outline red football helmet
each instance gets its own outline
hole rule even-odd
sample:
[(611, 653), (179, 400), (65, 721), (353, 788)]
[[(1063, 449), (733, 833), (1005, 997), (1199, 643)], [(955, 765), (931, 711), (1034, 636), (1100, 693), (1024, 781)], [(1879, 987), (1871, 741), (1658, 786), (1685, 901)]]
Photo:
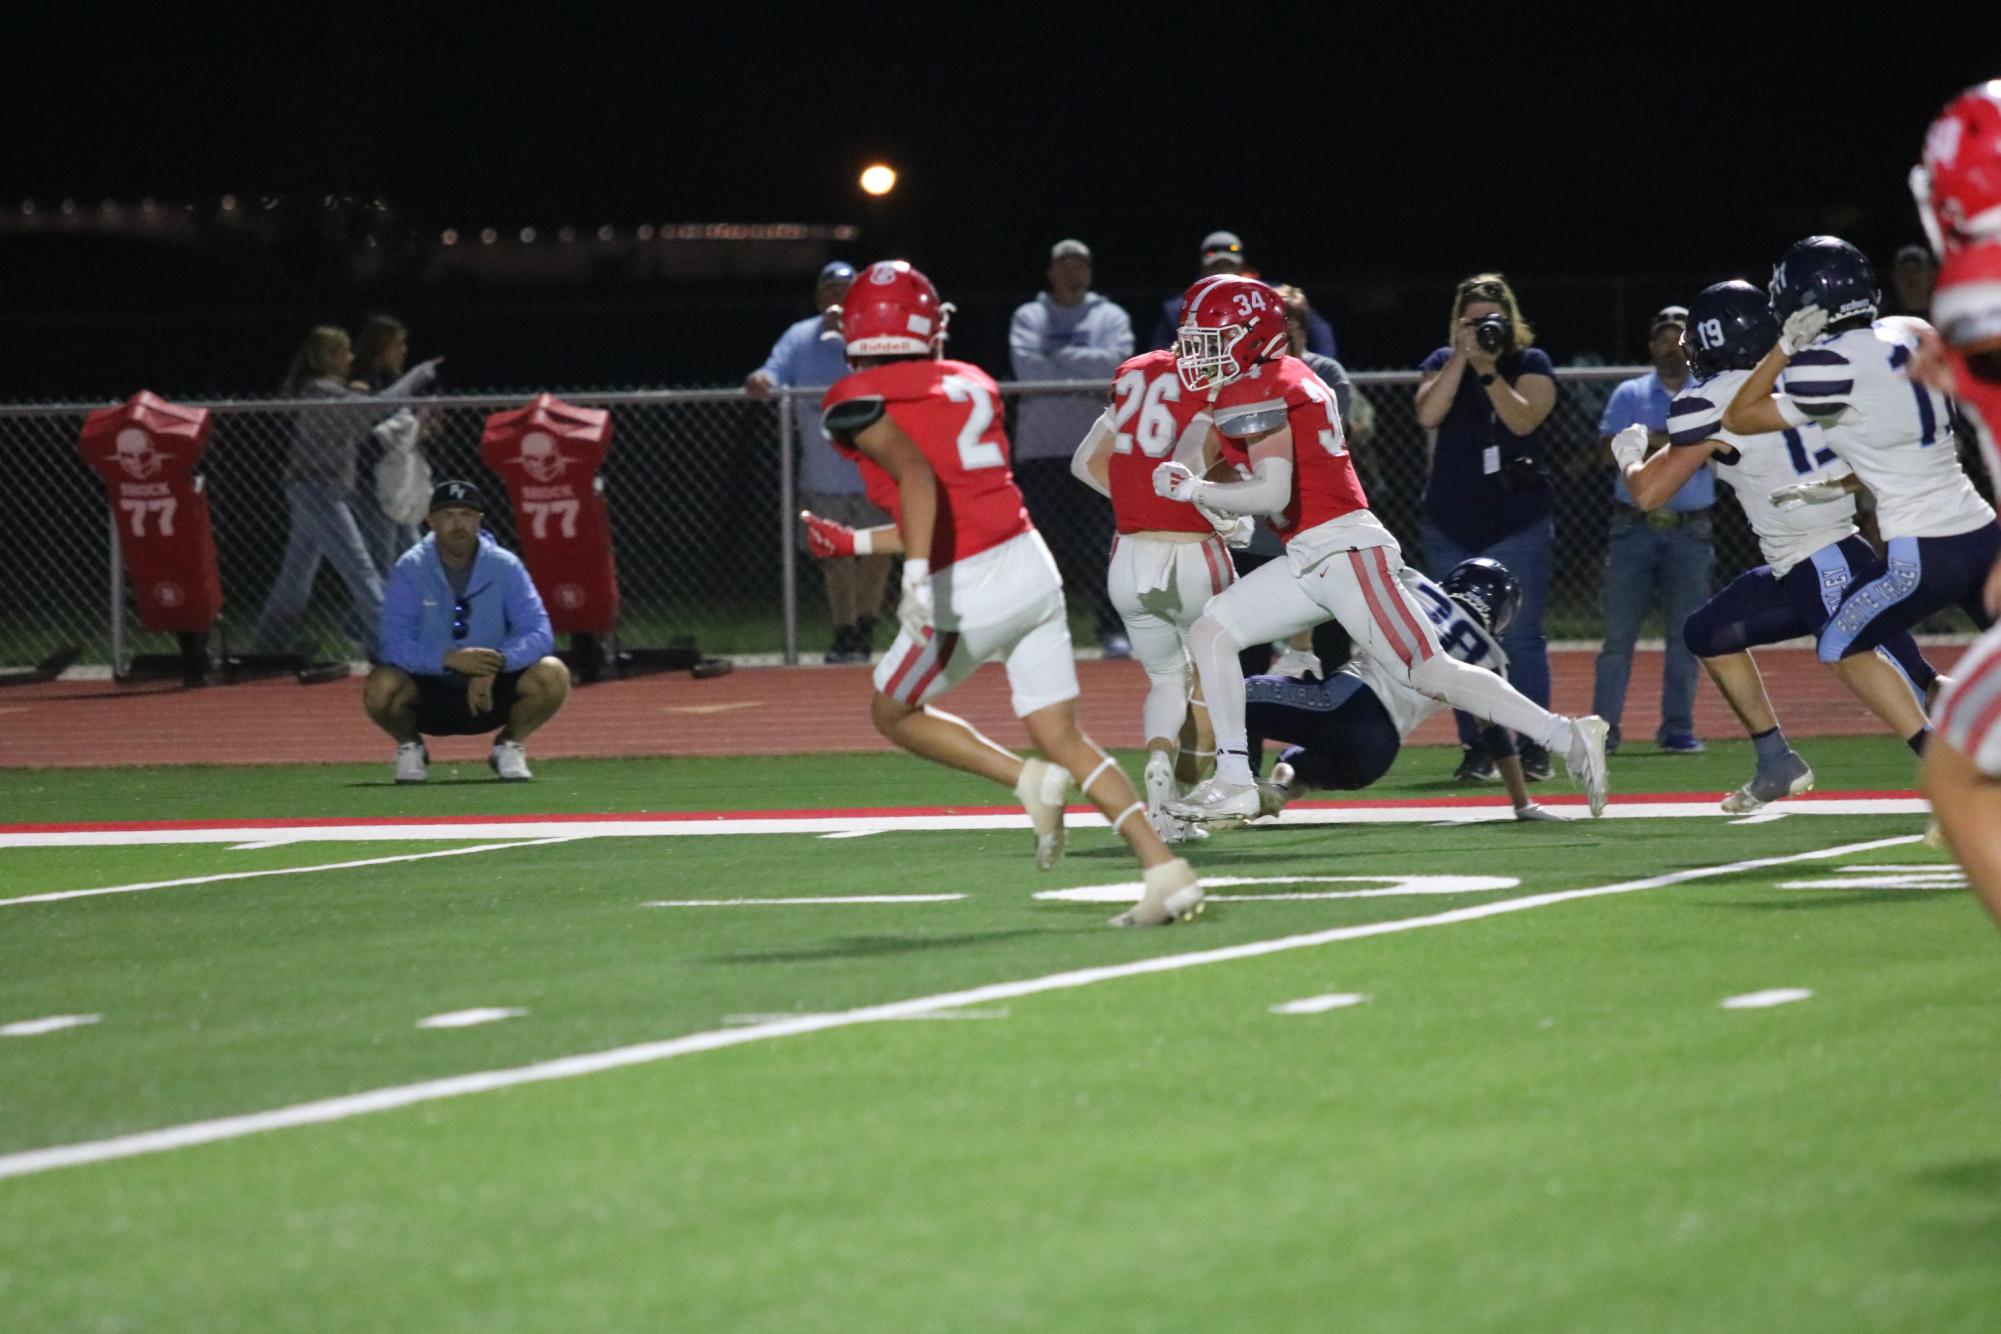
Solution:
[(1970, 87), (1948, 104), (1928, 129), (1920, 164), (1911, 170), (1910, 184), (1933, 249), (1942, 257), (1964, 245), (2001, 239), (2001, 78)]
[(1236, 274), (1220, 273), (1205, 276), (1195, 281), (1184, 294), (1176, 324), (1177, 328), (1187, 323), (1191, 306), (1200, 293), (1219, 282), (1225, 281), (1240, 276)]
[(1176, 342), (1176, 367), (1185, 386), (1193, 391), (1212, 391), (1232, 383), (1255, 365), (1282, 351), (1287, 343), (1286, 303), (1272, 287), (1261, 281), (1236, 275), (1216, 275), (1213, 281), (1190, 288)]
[(870, 265), (853, 279), (840, 307), (844, 346), (849, 357), (936, 355), (945, 337), (952, 306), (942, 302), (929, 279), (905, 260), (883, 260)]

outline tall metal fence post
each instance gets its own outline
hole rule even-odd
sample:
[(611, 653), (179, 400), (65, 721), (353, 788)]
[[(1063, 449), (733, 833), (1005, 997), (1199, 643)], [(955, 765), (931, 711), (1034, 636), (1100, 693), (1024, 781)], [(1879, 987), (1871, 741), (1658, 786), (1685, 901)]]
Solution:
[(108, 516), (109, 552), (109, 636), (111, 664), (115, 675), (125, 670), (122, 559), (118, 511), (114, 508)]
[(788, 666), (797, 665), (799, 632), (797, 594), (797, 502), (794, 451), (794, 419), (790, 392), (775, 398), (779, 419), (778, 442), (780, 470), (780, 537), (783, 631), (783, 661)]

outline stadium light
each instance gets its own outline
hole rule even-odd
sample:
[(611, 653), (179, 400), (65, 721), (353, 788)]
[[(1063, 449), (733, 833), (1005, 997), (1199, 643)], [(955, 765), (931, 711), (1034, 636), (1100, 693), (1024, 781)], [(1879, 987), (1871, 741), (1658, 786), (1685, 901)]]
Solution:
[(897, 182), (897, 172), (887, 164), (877, 163), (864, 168), (858, 182), (865, 193), (878, 197), (887, 195), (893, 190)]

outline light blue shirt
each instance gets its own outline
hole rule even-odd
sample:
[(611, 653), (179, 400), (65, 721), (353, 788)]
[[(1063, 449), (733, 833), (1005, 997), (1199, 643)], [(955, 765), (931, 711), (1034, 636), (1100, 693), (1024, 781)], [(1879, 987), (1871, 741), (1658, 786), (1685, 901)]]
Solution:
[[(1599, 428), (1601, 436), (1615, 435), (1629, 425), (1643, 424), (1651, 431), (1666, 432), (1672, 396), (1654, 371), (1620, 383), (1614, 390), (1601, 417)], [(1714, 469), (1706, 463), (1669, 500), (1664, 508), (1676, 512), (1691, 512), (1711, 508), (1715, 499)], [(1615, 473), (1615, 495), (1619, 502), (1630, 506), (1633, 502), (1622, 473)]]
[[(1010, 331), (1010, 349), (1014, 377), (1023, 381), (1062, 380), (1109, 381), (1120, 364), (1134, 355), (1134, 335), (1127, 311), (1096, 292), (1088, 293), (1080, 304), (1065, 306), (1046, 292), (1015, 310)], [(1106, 404), (1106, 395), (1102, 387), (1084, 394), (1024, 394), (1019, 400), (1013, 440), (1015, 459), (1069, 459)]]
[[(428, 534), (400, 557), (386, 581), (378, 648), (381, 661), (415, 675), (451, 675), (443, 659), (453, 650), (469, 647), (492, 648), (503, 653), (505, 672), (519, 672), (553, 651), (554, 637), (546, 609), (522, 561), (483, 530), (463, 595), (453, 593), (448, 575), (436, 551), (436, 534)], [(466, 606), (466, 636), (453, 639), (454, 606), (462, 595)]]
[[(826, 328), (823, 315), (817, 314), (787, 327), (760, 369), (780, 386), (825, 389), (850, 374), (843, 343), (838, 335), (823, 338)], [(839, 494), (862, 494), (863, 486), (856, 463), (835, 453), (822, 428), (819, 396), (805, 394), (791, 401), (796, 436), (802, 448), (797, 484), (800, 491)]]

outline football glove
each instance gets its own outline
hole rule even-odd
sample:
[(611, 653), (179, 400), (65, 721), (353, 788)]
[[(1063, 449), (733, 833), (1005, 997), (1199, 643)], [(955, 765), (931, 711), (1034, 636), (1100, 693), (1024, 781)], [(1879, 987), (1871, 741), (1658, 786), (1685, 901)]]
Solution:
[(906, 557), (903, 564), (901, 594), (897, 609), (898, 620), (903, 629), (913, 637), (921, 637), (924, 630), (932, 626), (934, 619), (933, 591), (927, 559)]
[(1786, 356), (1790, 358), (1816, 341), (1821, 335), (1828, 321), (1828, 312), (1816, 304), (1802, 306), (1786, 319), (1781, 331), (1779, 343)]
[(1636, 423), (1626, 427), (1613, 436), (1610, 445), (1611, 451), (1621, 471), (1644, 460), (1649, 438), (1648, 428), (1642, 424)]
[(1161, 463), (1153, 473), (1154, 488), (1157, 495), (1169, 499), (1186, 502), (1194, 500), (1203, 483), (1184, 465), (1170, 461)]
[(1195, 507), (1225, 541), (1226, 546), (1235, 549), (1243, 549), (1249, 547), (1255, 532), (1255, 520), (1250, 516), (1230, 516), (1219, 514), (1197, 501)]
[(800, 516), (806, 527), (809, 548), (814, 556), (823, 559), (859, 555), (857, 543), (858, 532), (853, 528), (819, 516), (808, 510), (802, 510)]
[(1770, 502), (1776, 509), (1789, 510), (1805, 505), (1834, 503), (1851, 493), (1840, 482), (1828, 481), (1815, 481), (1799, 483), (1778, 488), (1771, 493)]

